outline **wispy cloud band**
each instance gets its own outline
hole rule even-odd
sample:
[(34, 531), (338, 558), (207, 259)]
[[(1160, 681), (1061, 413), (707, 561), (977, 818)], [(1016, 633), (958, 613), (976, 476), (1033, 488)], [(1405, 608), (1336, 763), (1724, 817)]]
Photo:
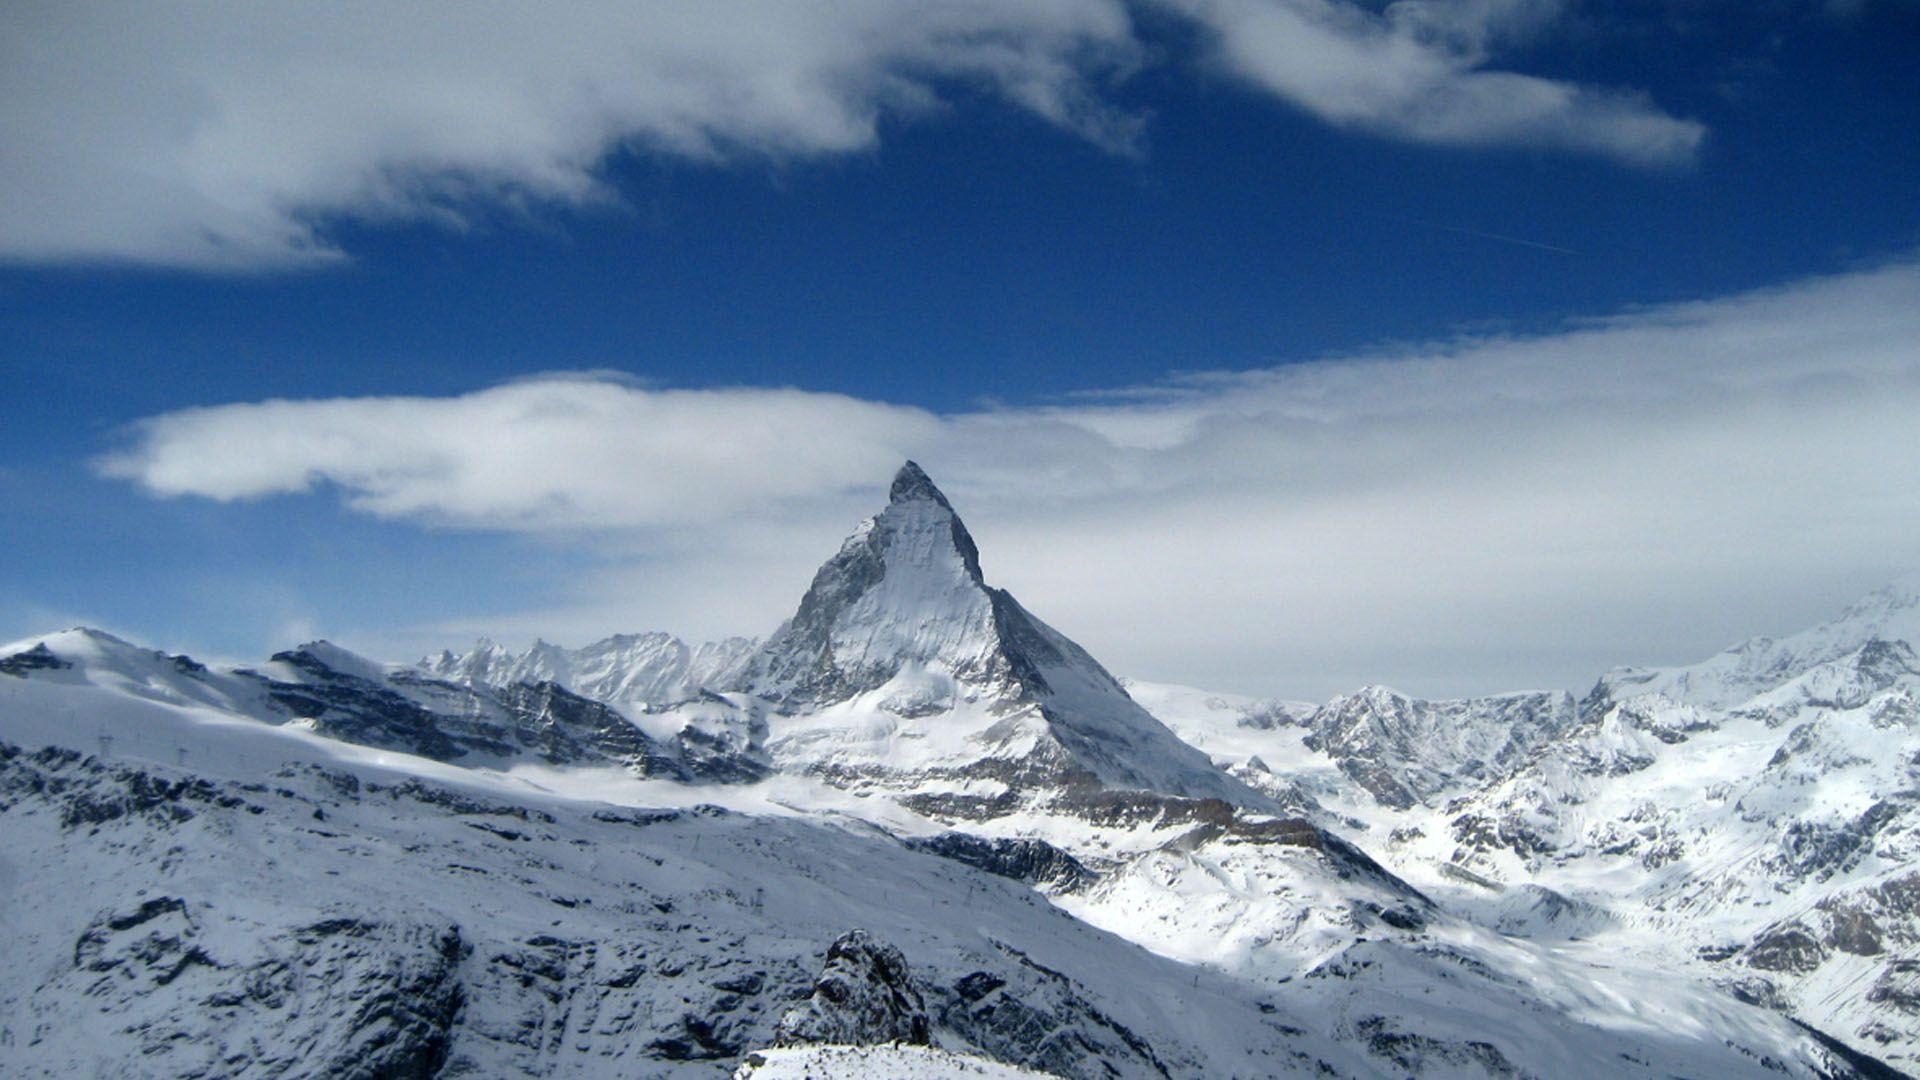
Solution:
[[(219, 270), (308, 266), (342, 259), (325, 225), (342, 217), (462, 222), (506, 208), (574, 206), (618, 198), (603, 180), (608, 156), (629, 150), (709, 163), (803, 158), (863, 151), (875, 145), (882, 117), (921, 117), (940, 111), (958, 86), (977, 88), (1095, 144), (1124, 154), (1138, 148), (1144, 118), (1118, 103), (1112, 87), (1167, 47), (1144, 41), (1125, 0), (813, 0), (626, 3), (590, 0), (562, 5), (157, 3), (102, 10), (49, 0), (10, 4), (0, 64), (0, 259), (37, 261), (115, 260)], [(1636, 93), (1501, 71), (1492, 64), (1499, 42), (1518, 27), (1549, 24), (1558, 6), (1548, 0), (1400, 0), (1380, 12), (1350, 0), (1156, 0), (1152, 7), (1202, 29), (1217, 59), (1246, 82), (1328, 122), (1392, 138), (1452, 145), (1518, 144), (1591, 153), (1639, 165), (1688, 162), (1704, 132)]]

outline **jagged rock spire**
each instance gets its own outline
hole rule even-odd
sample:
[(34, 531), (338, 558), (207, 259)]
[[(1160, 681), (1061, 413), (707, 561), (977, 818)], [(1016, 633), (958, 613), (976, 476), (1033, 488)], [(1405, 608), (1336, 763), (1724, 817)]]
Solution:
[(865, 930), (855, 929), (841, 936), (829, 947), (824, 967), (809, 998), (785, 1014), (775, 1032), (775, 1046), (838, 1045), (864, 1046), (894, 1043), (925, 1046), (931, 1043), (929, 1021), (923, 996), (915, 986), (908, 963), (898, 948), (876, 939)]
[[(881, 714), (893, 714), (890, 731), (951, 735), (945, 723), (978, 724), (980, 754), (1023, 754), (1018, 764), (1005, 759), (980, 774), (1069, 775), (1106, 786), (1141, 788), (1238, 800), (1252, 796), (1133, 702), (1117, 681), (1083, 649), (1027, 612), (1009, 593), (985, 584), (976, 546), (951, 504), (922, 469), (909, 460), (892, 479), (888, 506), (861, 524), (817, 573), (794, 615), (761, 648), (737, 686), (798, 715), (861, 698)], [(890, 743), (855, 749), (864, 737), (847, 731), (830, 739), (844, 756), (871, 752), (875, 768), (889, 767)], [(965, 770), (979, 764), (955, 759), (943, 766)]]
[(951, 511), (952, 507), (944, 495), (916, 462), (908, 459), (896, 473), (890, 489), (890, 503), (898, 503), (921, 499), (930, 500)]
[(908, 513), (915, 504), (931, 503), (947, 516), (953, 549), (960, 557), (963, 565), (974, 582), (984, 587), (984, 579), (980, 567), (977, 547), (972, 537), (946, 497), (915, 461), (907, 460), (895, 475), (890, 490), (888, 511), (883, 511), (883, 517), (897, 507)]
[(749, 674), (757, 691), (788, 701), (814, 703), (842, 700), (886, 682), (907, 665), (935, 665), (951, 675), (980, 676), (997, 651), (992, 597), (983, 580), (976, 544), (944, 495), (920, 467), (909, 460), (893, 478), (888, 507), (861, 524), (816, 574), (793, 617), (764, 645)]

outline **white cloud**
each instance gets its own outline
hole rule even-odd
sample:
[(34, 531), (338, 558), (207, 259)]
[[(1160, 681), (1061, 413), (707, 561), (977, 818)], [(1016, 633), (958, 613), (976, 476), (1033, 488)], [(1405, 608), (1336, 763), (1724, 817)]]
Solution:
[(1553, 147), (1599, 154), (1650, 167), (1691, 162), (1706, 132), (1702, 124), (1667, 114), (1640, 93), (1582, 85), (1487, 67), (1492, 50), (1504, 38), (1536, 31), (1562, 6), (1555, 0), (1399, 0), (1377, 12), (1350, 0), (1160, 0), (1211, 30), (1219, 63), (1235, 75), (1330, 123), (1418, 142), (1464, 146), (1510, 144)]
[(524, 380), (452, 399), (377, 398), (266, 402), (184, 410), (140, 424), (136, 447), (101, 462), (105, 474), (136, 479), (152, 493), (232, 500), (306, 491), (323, 482), (340, 488), (353, 508), (380, 516), (470, 527), (538, 532), (679, 526), (737, 514), (763, 503), (831, 495), (898, 466), (898, 446), (925, 442), (941, 427), (938, 418), (919, 410), (793, 390), (653, 391), (627, 382), (571, 377)]
[(334, 484), (352, 507), (398, 520), (588, 539), (612, 567), (539, 612), (497, 613), (496, 627), (566, 637), (659, 626), (697, 634), (764, 632), (789, 610), (811, 571), (859, 516), (875, 508), (892, 469), (907, 455), (926, 463), (973, 525), (988, 573), (1121, 671), (1206, 685), (1317, 695), (1376, 679), (1431, 693), (1584, 683), (1613, 662), (1691, 659), (1751, 633), (1789, 631), (1920, 562), (1920, 443), (1911, 434), (1920, 391), (1920, 264), (1910, 262), (1730, 298), (1634, 311), (1535, 337), (1478, 339), (1130, 390), (1092, 404), (936, 416), (916, 409), (791, 390), (670, 391), (580, 377), (518, 383), (452, 398), (340, 399), (225, 406), (166, 414), (146, 422), (103, 468), (160, 495), (252, 498)]
[(401, 4), (154, 3), (114, 8), (32, 1), (9, 5), (0, 70), (0, 254), (23, 259), (109, 258), (205, 267), (299, 264), (339, 257), (315, 223), (327, 214), (430, 216), (453, 221), (476, 207), (536, 199), (575, 203), (604, 196), (596, 170), (607, 153), (624, 146), (717, 162), (744, 156), (780, 158), (856, 151), (874, 145), (880, 115), (934, 109), (943, 80), (971, 82), (1105, 146), (1127, 145), (1136, 122), (1106, 105), (1093, 84), (1134, 63), (1136, 44), (1121, 0), (948, 0), (908, 5), (889, 0), (710, 0), (697, 4), (592, 0), (556, 5), (432, 2)]
[[(1115, 104), (1108, 90), (1155, 51), (1137, 37), (1126, 0), (710, 0), (697, 4), (595, 0), (540, 6), (432, 1), (404, 4), (150, 3), (117, 7), (25, 0), (8, 5), (0, 64), (0, 258), (36, 261), (113, 260), (228, 270), (308, 265), (341, 259), (324, 226), (332, 218), (433, 219), (457, 228), (474, 215), (614, 199), (601, 180), (606, 157), (625, 148), (714, 163), (843, 154), (873, 147), (881, 116), (917, 116), (943, 108), (941, 94), (956, 82), (983, 89), (1099, 145), (1123, 152), (1136, 145), (1142, 118)], [(1636, 163), (1686, 160), (1702, 131), (1635, 96), (1485, 68), (1494, 46), (1540, 20), (1541, 5), (1520, 0), (1402, 0), (1378, 16), (1346, 0), (1164, 0), (1208, 28), (1230, 69), (1326, 120), (1393, 137), (1454, 144), (1517, 143), (1597, 152)]]

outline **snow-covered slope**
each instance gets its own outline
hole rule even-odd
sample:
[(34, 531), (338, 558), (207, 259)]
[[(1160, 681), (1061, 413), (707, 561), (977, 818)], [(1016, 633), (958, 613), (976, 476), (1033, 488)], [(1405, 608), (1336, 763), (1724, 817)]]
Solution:
[[(634, 779), (628, 773), (535, 769), (500, 775), (340, 743), (308, 732), (92, 686), (0, 677), (0, 925), (10, 949), (0, 980), (0, 1072), (10, 1076), (346, 1075), (726, 1075), (746, 1051), (773, 1043), (792, 1003), (814, 984), (827, 948), (854, 926), (900, 950), (934, 1038), (947, 1048), (1071, 1076), (1258, 1075), (1331, 1068), (1365, 1072), (1359, 1057), (1325, 1039), (1285, 1037), (1286, 1016), (1265, 1014), (1222, 976), (1202, 976), (1061, 915), (1023, 885), (903, 846), (878, 830), (781, 813), (769, 802), (754, 816), (700, 805), (701, 790)], [(68, 751), (78, 722), (88, 744), (111, 732), (111, 758)], [(1190, 1004), (1171, 1010), (1154, 988), (1176, 985)], [(653, 797), (675, 788), (679, 806), (634, 806)]]
[(1756, 639), (1690, 667), (1610, 671), (1576, 708), (1562, 695), (1520, 695), (1430, 703), (1369, 689), (1318, 708), (1224, 699), (1168, 687), (1133, 688), (1172, 727), (1244, 776), (1253, 760), (1269, 786), (1306, 790), (1390, 869), (1454, 914), (1576, 957), (1668, 966), (1794, 1016), (1904, 1069), (1920, 1070), (1920, 661), (1907, 637), (1920, 637), (1920, 592), (1911, 583), (1880, 590), (1828, 624), (1780, 640)]
[(824, 1045), (812, 1047), (767, 1050), (750, 1053), (735, 1075), (735, 1080), (873, 1080), (882, 1076), (891, 1080), (1027, 1080), (1048, 1075), (929, 1047), (898, 1045), (846, 1046)]
[[(1676, 701), (1656, 691), (1622, 698), (1620, 683), (1605, 684), (1590, 701), (1600, 704), (1556, 752), (1456, 806), (1413, 848), (1503, 882), (1528, 881), (1609, 910), (1635, 947), (1688, 962), (1754, 1000), (1766, 1001), (1909, 1070), (1920, 1066), (1920, 742), (1920, 663), (1908, 643), (1870, 640), (1850, 652), (1816, 663), (1729, 709)], [(1717, 658), (1667, 684), (1696, 692), (1723, 672)]]
[[(194, 665), (79, 635), (11, 651), (0, 689), (0, 927), (11, 947), (0, 981), (0, 1071), (19, 1076), (332, 1075), (721, 1075), (815, 1027), (837, 1039), (921, 1030), (942, 1050), (1064, 1076), (1323, 1076), (1568, 1074), (1584, 1061), (1617, 1062), (1621, 1075), (1821, 1075), (1837, 1063), (1813, 1038), (1764, 1011), (1717, 996), (1599, 972), (1580, 977), (1525, 949), (1459, 926), (1404, 941), (1333, 939), (1301, 979), (1155, 955), (1205, 949), (1181, 933), (1144, 949), (1065, 914), (1023, 883), (899, 841), (895, 831), (931, 830), (904, 818), (882, 831), (847, 814), (858, 802), (792, 779), (719, 789), (637, 777), (625, 769), (516, 760), (487, 769), (338, 741), (301, 724), (263, 722), (185, 693), (169, 700), (167, 671)], [(1122, 875), (1117, 893), (1163, 923), (1222, 878), (1239, 894), (1295, 888), (1295, 879), (1256, 880), (1220, 853), (1293, 847), (1308, 883), (1320, 883), (1310, 830), (1262, 837), (1176, 824), (1155, 856), (1169, 895), (1151, 896), (1144, 875)], [(1333, 853), (1356, 881), (1352, 896), (1406, 897), (1353, 851)], [(1659, 1000), (1665, 1015), (1649, 1021), (1605, 1003)], [(1375, 933), (1420, 915), (1382, 911)], [(1565, 984), (1550, 995), (1537, 990), (1543, 969)], [(715, 794), (754, 812), (704, 806)], [(1116, 911), (1083, 888), (1090, 912)]]
[(326, 641), (313, 642), (276, 654), (263, 665), (222, 669), (140, 647), (95, 629), (79, 628), (0, 647), (0, 672), (47, 681), (110, 687), (128, 695), (162, 703), (204, 705), (272, 724), (289, 724), (349, 742), (481, 767), (504, 768), (521, 761), (622, 766), (637, 775), (712, 780), (743, 780), (764, 776), (763, 731), (752, 710), (725, 707), (709, 717), (693, 706), (666, 718), (621, 709), (574, 693), (552, 682), (470, 686), (434, 679), (413, 668), (374, 662)]
[(1753, 638), (1700, 663), (1674, 668), (1620, 667), (1606, 673), (1595, 691), (1616, 700), (1653, 693), (1675, 702), (1707, 708), (1731, 708), (1817, 667), (1839, 659), (1876, 640), (1920, 642), (1920, 575), (1898, 581), (1856, 602), (1836, 619), (1782, 639)]

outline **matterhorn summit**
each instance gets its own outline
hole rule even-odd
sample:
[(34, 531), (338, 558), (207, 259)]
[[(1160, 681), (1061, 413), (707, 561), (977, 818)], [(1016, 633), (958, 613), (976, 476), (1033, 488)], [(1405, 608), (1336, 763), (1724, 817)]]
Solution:
[(887, 508), (862, 523), (817, 573), (793, 616), (774, 633), (748, 664), (737, 688), (772, 704), (784, 715), (770, 722), (774, 760), (849, 785), (907, 783), (924, 796), (928, 780), (959, 781), (947, 810), (985, 814), (1017, 803), (1026, 793), (1105, 788), (1141, 789), (1262, 806), (1266, 799), (1223, 774), (1132, 700), (1118, 681), (1080, 647), (1026, 611), (1008, 592), (986, 585), (976, 544), (948, 499), (917, 464), (908, 460), (893, 478)]
[[(752, 661), (749, 677), (761, 694), (795, 706), (832, 704), (878, 689), (904, 674), (966, 684), (980, 691), (1018, 691), (1022, 675), (1015, 655), (1004, 647), (1001, 625), (1011, 598), (984, 585), (976, 544), (946, 498), (918, 465), (909, 460), (894, 476), (887, 508), (860, 524), (834, 557), (820, 568), (794, 616), (775, 633)], [(912, 711), (915, 703), (896, 700), (890, 704)]]

